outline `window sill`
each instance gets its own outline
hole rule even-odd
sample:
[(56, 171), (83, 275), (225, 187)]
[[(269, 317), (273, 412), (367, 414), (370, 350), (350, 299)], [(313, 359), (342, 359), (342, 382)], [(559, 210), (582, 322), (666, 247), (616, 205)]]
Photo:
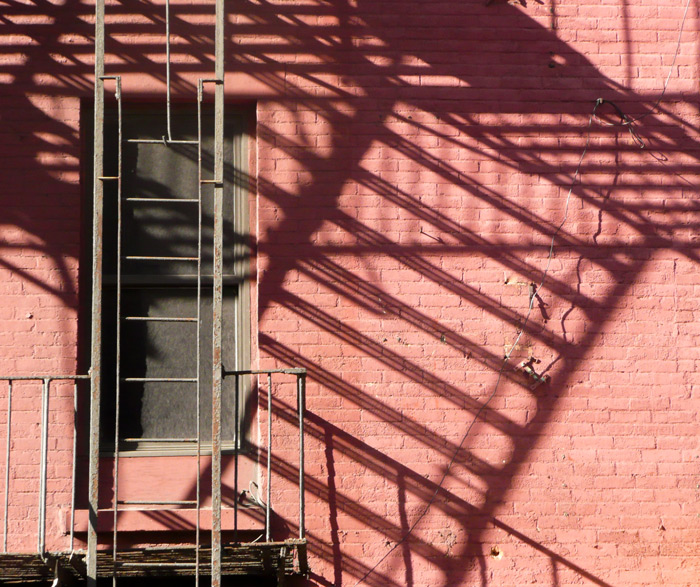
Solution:
[[(132, 443), (129, 448), (121, 448), (119, 452), (119, 458), (148, 457), (171, 456), (196, 456), (197, 452), (196, 443), (184, 442), (162, 443), (146, 442)], [(222, 455), (226, 456), (231, 455), (235, 455), (236, 450), (233, 442), (226, 442), (222, 444)], [(210, 457), (212, 453), (211, 442), (202, 443), (199, 454), (203, 457)], [(244, 447), (239, 447), (239, 456), (243, 457), (253, 453), (253, 451), (248, 444)], [(108, 449), (100, 452), (100, 458), (114, 458), (114, 451)]]

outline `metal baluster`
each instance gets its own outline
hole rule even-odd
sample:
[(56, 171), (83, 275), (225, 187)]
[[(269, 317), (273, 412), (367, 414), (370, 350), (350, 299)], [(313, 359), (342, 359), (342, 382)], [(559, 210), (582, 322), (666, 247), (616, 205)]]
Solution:
[(305, 403), (305, 395), (306, 373), (297, 375), (298, 393), (298, 415), (299, 437), (299, 535), (300, 540), (305, 538), (305, 507), (304, 484), (304, 425)]
[(240, 428), (239, 424), (240, 414), (239, 391), (239, 380), (241, 375), (236, 372), (234, 382), (234, 543), (238, 543), (238, 514), (239, 492), (238, 488), (239, 472), (240, 434)]
[(268, 381), (267, 416), (268, 420), (267, 425), (267, 480), (266, 515), (266, 541), (270, 543), (271, 537), (271, 529), (270, 525), (271, 509), (271, 464), (272, 460), (271, 456), (272, 450), (272, 394), (273, 390), (272, 385), (272, 374), (268, 372)]
[(40, 468), (39, 491), (39, 510), (38, 533), (38, 553), (43, 556), (45, 549), (46, 509), (47, 489), (46, 485), (47, 481), (47, 467), (48, 433), (49, 397), (50, 383), (50, 379), (44, 378), (42, 384), (42, 405), (41, 418), (40, 441)]
[(71, 512), (70, 519), (70, 549), (72, 553), (74, 549), (74, 534), (75, 520), (76, 498), (77, 463), (77, 448), (78, 426), (78, 383), (74, 380), (73, 393), (73, 439), (72, 476)]
[(7, 422), (6, 450), (5, 467), (5, 485), (4, 508), (3, 546), (3, 552), (7, 553), (8, 525), (9, 497), (10, 469), (11, 437), (11, 420), (12, 400), (13, 382), (9, 379), (8, 384)]

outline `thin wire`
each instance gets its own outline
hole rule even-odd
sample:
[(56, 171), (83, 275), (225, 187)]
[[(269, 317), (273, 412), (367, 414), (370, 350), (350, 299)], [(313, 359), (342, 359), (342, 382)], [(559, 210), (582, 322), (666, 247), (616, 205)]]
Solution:
[(476, 412), (446, 468), (433, 494), (421, 513), (401, 539), (368, 571), (352, 587), (357, 587), (380, 566), (382, 562), (392, 554), (394, 550), (406, 541), (428, 512), (436, 498), (475, 424), (496, 395), (505, 368), (525, 329), (530, 317), (535, 300), (544, 284), (551, 265), (556, 237), (567, 221), (569, 205), (572, 193), (580, 172), (581, 167), (590, 145), (591, 128), (593, 120), (604, 126), (617, 126), (600, 120), (596, 115), (598, 107), (605, 103), (612, 105), (622, 120), (621, 125), (627, 126), (632, 137), (641, 149), (646, 145), (633, 127), (634, 124), (652, 114), (657, 110), (666, 92), (680, 49), (683, 31), (691, 0), (687, 0), (681, 23), (675, 52), (661, 94), (649, 111), (634, 119), (627, 117), (615, 103), (601, 98), (597, 99), (588, 120), (585, 145), (570, 185), (565, 202), (565, 215), (553, 234), (551, 239), (548, 258), (540, 283), (534, 292), (530, 296), (529, 306), (524, 320), (510, 349), (505, 356), (492, 392), (487, 399)]
[[(673, 72), (676, 61), (680, 51), (682, 36), (691, 0), (687, 0), (683, 16), (681, 22), (675, 51), (669, 71), (663, 86), (662, 92), (650, 110), (636, 118), (630, 118), (621, 113), (620, 109), (613, 103), (608, 101), (618, 112), (622, 120), (621, 125), (630, 127), (630, 132), (635, 140), (643, 146), (644, 145), (637, 133), (632, 131), (632, 125), (656, 112), (664, 97)], [(600, 124), (604, 126), (619, 126), (614, 124), (606, 123), (600, 120), (595, 120)]]
[(631, 119), (629, 124), (633, 124), (655, 112), (659, 106), (666, 92), (678, 55), (680, 50), (682, 35), (688, 12), (691, 0), (687, 0), (679, 31), (676, 49), (674, 55), (672, 62), (669, 68), (669, 72), (665, 81), (661, 95), (659, 97), (650, 111), (641, 115), (635, 119)]
[(605, 122), (596, 116), (593, 117), (599, 125), (611, 127), (626, 126), (633, 139), (641, 149), (646, 147), (644, 142), (637, 132), (633, 124), (633, 120), (629, 118), (615, 102), (601, 98), (597, 99), (597, 105), (608, 104), (614, 109), (622, 122), (618, 124)]
[(445, 470), (433, 494), (423, 510), (404, 535), (391, 549), (380, 558), (378, 562), (357, 581), (353, 587), (357, 587), (381, 565), (383, 561), (387, 558), (402, 544), (408, 539), (418, 525), (426, 515), (433, 504), (449, 473), (472, 430), (482, 414), (496, 395), (506, 366), (523, 333), (531, 315), (535, 300), (544, 284), (549, 271), (554, 253), (554, 246), (557, 236), (567, 221), (569, 206), (574, 187), (580, 174), (581, 167), (590, 145), (591, 129), (597, 108), (604, 102), (598, 98), (589, 117), (586, 129), (586, 142), (571, 182), (565, 202), (564, 217), (552, 235), (549, 250), (548, 259), (540, 283), (530, 298), (528, 309), (524, 320), (517, 333), (515, 340), (506, 354), (499, 371), (495, 385), (491, 393), (484, 403), (482, 403), (472, 419)]

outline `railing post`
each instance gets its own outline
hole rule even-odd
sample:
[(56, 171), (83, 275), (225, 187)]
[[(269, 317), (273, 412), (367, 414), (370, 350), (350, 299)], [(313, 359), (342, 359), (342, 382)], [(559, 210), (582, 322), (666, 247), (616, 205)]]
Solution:
[(272, 449), (272, 374), (268, 372), (268, 387), (267, 410), (267, 480), (266, 489), (267, 493), (266, 500), (266, 541), (270, 543), (271, 537), (271, 479)]
[(41, 418), (40, 441), (40, 468), (39, 491), (38, 542), (37, 546), (38, 554), (43, 555), (45, 551), (46, 511), (47, 491), (47, 462), (48, 440), (48, 425), (49, 401), (50, 379), (46, 378), (42, 380), (42, 401)]
[(304, 495), (305, 491), (304, 484), (304, 430), (305, 398), (306, 372), (297, 375), (298, 391), (298, 415), (299, 437), (299, 532), (299, 539), (305, 539), (305, 500)]
[(3, 552), (7, 553), (8, 523), (9, 497), (10, 469), (11, 439), (12, 394), (13, 390), (13, 384), (12, 380), (8, 380), (7, 423), (6, 448), (5, 469), (5, 484), (4, 507), (3, 534)]
[(72, 478), (71, 482), (72, 486), (71, 501), (70, 530), (70, 547), (71, 553), (74, 549), (74, 534), (75, 520), (76, 498), (77, 464), (77, 449), (78, 427), (78, 383), (74, 380), (73, 393), (73, 444), (72, 467)]
[(238, 543), (238, 498), (239, 492), (238, 487), (239, 475), (240, 437), (240, 427), (239, 422), (240, 414), (239, 391), (239, 381), (240, 375), (236, 373), (234, 381), (234, 543)]

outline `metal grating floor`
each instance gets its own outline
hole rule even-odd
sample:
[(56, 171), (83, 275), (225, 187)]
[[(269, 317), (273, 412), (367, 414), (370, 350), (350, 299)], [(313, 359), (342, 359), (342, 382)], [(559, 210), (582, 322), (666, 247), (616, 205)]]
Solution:
[[(222, 575), (250, 575), (277, 576), (306, 575), (308, 571), (306, 540), (289, 540), (281, 542), (229, 545), (222, 546)], [(119, 551), (116, 568), (111, 551), (99, 551), (97, 558), (97, 577), (186, 577), (195, 575), (196, 549), (192, 546), (173, 547), (158, 547)], [(54, 579), (57, 570), (63, 578), (62, 583), (85, 580), (86, 571), (85, 552), (48, 554), (43, 558), (36, 554), (0, 554), (0, 580), (4, 583), (20, 583)], [(208, 575), (211, 571), (210, 548), (200, 548), (200, 575)]]

